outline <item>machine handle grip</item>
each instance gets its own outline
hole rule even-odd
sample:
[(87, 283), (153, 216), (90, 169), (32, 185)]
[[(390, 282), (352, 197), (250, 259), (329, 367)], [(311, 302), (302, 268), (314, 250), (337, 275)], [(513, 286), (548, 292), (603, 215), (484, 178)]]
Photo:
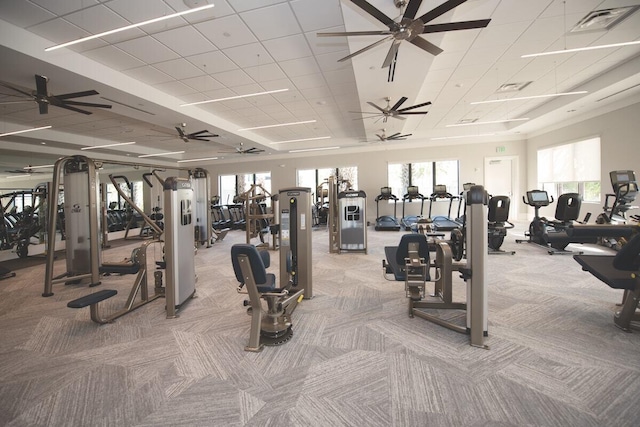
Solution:
[(148, 184), (150, 188), (153, 188), (153, 184), (151, 182), (148, 178), (150, 176), (152, 176), (152, 173), (144, 173), (142, 176), (143, 180)]

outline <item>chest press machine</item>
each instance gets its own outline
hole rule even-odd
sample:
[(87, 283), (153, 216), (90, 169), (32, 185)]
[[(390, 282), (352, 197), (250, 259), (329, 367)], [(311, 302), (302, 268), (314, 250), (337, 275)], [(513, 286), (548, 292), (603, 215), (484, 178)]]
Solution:
[[(405, 234), (397, 247), (385, 247), (386, 260), (383, 260), (383, 276), (389, 280), (404, 281), (409, 313), (410, 318), (416, 316), (461, 333), (470, 335), (470, 344), (477, 347), (488, 348), (483, 342), (488, 333), (488, 304), (486, 282), (486, 265), (488, 232), (487, 227), (487, 211), (488, 195), (482, 186), (473, 186), (466, 195), (466, 214), (467, 218), (466, 237), (466, 262), (454, 262), (451, 247), (445, 241), (436, 241), (436, 259), (430, 263), (427, 237), (422, 234)], [(466, 310), (466, 325), (462, 326), (428, 312), (434, 309)], [(454, 272), (459, 272), (467, 285), (466, 302), (453, 302), (452, 279)], [(434, 281), (434, 293), (426, 300), (426, 283)], [(435, 271), (435, 279), (431, 279), (431, 269)]]

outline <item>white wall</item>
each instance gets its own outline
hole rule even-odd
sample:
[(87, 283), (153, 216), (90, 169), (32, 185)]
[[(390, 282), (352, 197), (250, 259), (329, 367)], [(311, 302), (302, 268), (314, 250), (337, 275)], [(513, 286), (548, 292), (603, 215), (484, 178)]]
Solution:
[[(609, 172), (615, 170), (635, 170), (639, 174), (640, 152), (636, 149), (640, 135), (640, 102), (623, 108), (533, 137), (527, 139), (527, 189), (537, 188), (537, 152), (539, 148), (579, 141), (596, 136), (601, 137), (601, 203), (583, 203), (581, 217), (588, 212), (592, 212), (591, 223), (602, 210), (606, 193), (612, 193)], [(541, 210), (541, 215), (553, 217), (555, 208), (551, 207)], [(529, 211), (529, 217), (534, 216), (532, 207)], [(631, 210), (630, 214), (637, 214), (637, 210)]]

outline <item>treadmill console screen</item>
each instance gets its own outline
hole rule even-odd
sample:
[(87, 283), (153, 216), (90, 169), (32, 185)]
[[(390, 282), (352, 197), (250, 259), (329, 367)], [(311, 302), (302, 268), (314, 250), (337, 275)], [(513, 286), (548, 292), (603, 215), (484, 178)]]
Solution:
[(391, 187), (382, 187), (381, 190), (381, 195), (386, 196), (392, 195), (391, 194)]
[(407, 193), (413, 195), (415, 195), (419, 193), (418, 188), (418, 186), (408, 186), (407, 189)]
[(447, 192), (446, 185), (434, 185), (434, 193), (440, 194), (445, 193)]

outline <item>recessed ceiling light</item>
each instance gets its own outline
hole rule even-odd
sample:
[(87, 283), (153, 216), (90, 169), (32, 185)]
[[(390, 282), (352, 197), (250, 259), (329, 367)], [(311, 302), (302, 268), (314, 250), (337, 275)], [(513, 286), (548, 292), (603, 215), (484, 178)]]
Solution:
[(153, 154), (139, 155), (138, 158), (154, 157), (181, 154), (185, 153), (185, 151), (177, 151), (175, 152), (168, 152)]
[(217, 157), (211, 157), (209, 158), (190, 159), (186, 160), (178, 160), (177, 163), (184, 163), (191, 162), (202, 161), (215, 160), (219, 158)]
[(289, 153), (294, 153), (307, 152), (316, 151), (333, 150), (341, 148), (339, 146), (335, 146), (333, 147), (316, 148), (304, 149), (290, 150)]
[(262, 129), (279, 127), (295, 125), (301, 124), (314, 123), (317, 121), (315, 120), (306, 120), (308, 121), (303, 121), (286, 123), (270, 125), (260, 126), (255, 127), (238, 129), (238, 131), (244, 131)]
[(13, 135), (25, 133), (35, 131), (47, 129), (52, 128), (51, 124), (47, 126), (32, 128), (15, 131), (0, 134), (0, 137), (8, 136)]
[(89, 150), (105, 148), (120, 146), (131, 145), (137, 143), (133, 141), (131, 142), (117, 143), (94, 146), (92, 146), (82, 147), (81, 150)]
[(290, 140), (275, 142), (270, 143), (270, 145), (274, 145), (287, 143), (298, 142), (309, 141), (318, 140), (329, 139), (332, 137), (330, 136), (323, 136), (321, 137), (317, 137), (298, 139)]
[(198, 8), (185, 10), (185, 11), (175, 13), (152, 19), (138, 23), (114, 29), (97, 34), (71, 41), (54, 46), (45, 49), (46, 52), (73, 45), (98, 38), (145, 25), (161, 21), (180, 16), (196, 12), (214, 7), (214, 4), (208, 4)]
[(608, 48), (613, 48), (629, 46), (636, 45), (640, 44), (640, 41), (632, 41), (626, 42), (612, 44), (600, 45), (579, 48), (567, 49), (545, 52), (522, 55), (521, 58), (528, 58), (551, 55), (568, 53), (572, 53), (592, 50)]
[(474, 125), (495, 124), (513, 122), (531, 120), (528, 118), (518, 118), (516, 119), (509, 119), (490, 121), (477, 121), (466, 123), (461, 123), (446, 125), (446, 127), (451, 127), (470, 126)]
[(53, 164), (49, 164), (51, 165), (35, 165), (37, 166), (30, 165), (22, 168), (25, 170), (28, 170), (46, 168), (50, 168), (56, 166)]
[(504, 102), (524, 100), (537, 99), (549, 98), (561, 96), (565, 96), (582, 94), (589, 93), (586, 91), (576, 91), (572, 92), (568, 92), (551, 94), (538, 95), (522, 97), (503, 98), (494, 100), (480, 101), (471, 102), (470, 104), (473, 105)]
[(234, 96), (215, 99), (203, 101), (181, 104), (180, 107), (190, 106), (216, 102), (231, 100), (243, 98), (247, 97), (258, 96), (268, 94), (283, 92), (290, 90), (287, 88), (283, 88), (285, 89), (280, 89), (248, 94), (244, 95), (240, 95)]

